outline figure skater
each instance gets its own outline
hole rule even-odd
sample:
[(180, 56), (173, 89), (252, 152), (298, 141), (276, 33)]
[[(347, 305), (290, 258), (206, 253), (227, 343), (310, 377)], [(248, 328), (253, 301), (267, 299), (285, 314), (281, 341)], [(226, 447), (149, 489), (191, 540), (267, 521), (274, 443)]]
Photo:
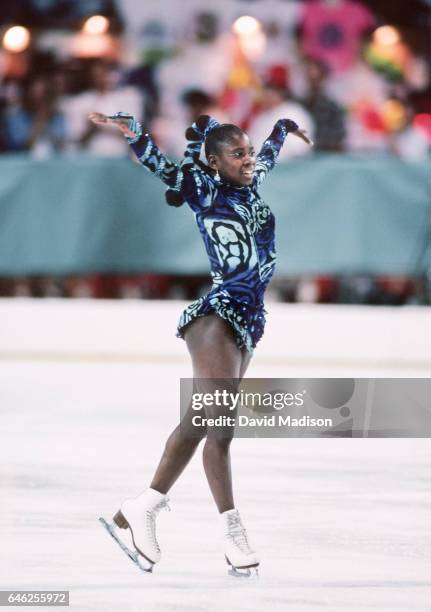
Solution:
[[(274, 242), (274, 216), (259, 196), (258, 188), (274, 165), (289, 131), (312, 145), (305, 132), (289, 119), (280, 119), (256, 156), (247, 134), (235, 125), (218, 123), (208, 116), (201, 116), (186, 132), (188, 144), (183, 161), (177, 165), (164, 156), (137, 120), (126, 113), (118, 113), (110, 117), (93, 112), (88, 118), (100, 125), (112, 124), (122, 131), (141, 164), (167, 184), (166, 200), (169, 205), (179, 206), (186, 202), (193, 211), (209, 257), (213, 284), (211, 290), (186, 308), (179, 321), (177, 335), (185, 340), (192, 359), (194, 391), (211, 392), (220, 380), (230, 392), (235, 392), (248, 367), (254, 349), (263, 334), (265, 322), (264, 292), (273, 274), (276, 260)], [(230, 446), (235, 427), (191, 427), (193, 412), (190, 407), (168, 439), (159, 464), (148, 489), (135, 498), (125, 500), (109, 525), (102, 517), (103, 524), (124, 550), (141, 569), (148, 572), (160, 559), (161, 553), (156, 537), (156, 518), (161, 509), (167, 506), (167, 494), (192, 457), (200, 442), (204, 437), (203, 462), (206, 477), (221, 518), (225, 556), (232, 575), (251, 575), (257, 573), (259, 558), (249, 543), (246, 531), (234, 503), (230, 458)], [(208, 419), (235, 415), (228, 406), (205, 407), (205, 415)], [(135, 551), (129, 550), (117, 535), (116, 527), (130, 530)], [(203, 142), (207, 165), (199, 158)]]

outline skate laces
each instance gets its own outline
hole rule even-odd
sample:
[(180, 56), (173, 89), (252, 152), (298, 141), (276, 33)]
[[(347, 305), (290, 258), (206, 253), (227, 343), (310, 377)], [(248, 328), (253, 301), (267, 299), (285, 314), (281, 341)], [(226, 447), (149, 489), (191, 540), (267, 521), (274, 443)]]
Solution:
[(157, 552), (161, 552), (156, 536), (156, 518), (161, 509), (165, 508), (168, 512), (172, 510), (168, 504), (169, 499), (165, 498), (158, 503), (151, 509), (146, 510), (146, 526), (147, 534), (153, 543), (157, 551)]
[(231, 539), (236, 546), (243, 552), (247, 554), (251, 554), (253, 552), (248, 541), (247, 533), (245, 529), (242, 524), (240, 516), (237, 514), (232, 514), (227, 516), (227, 537)]

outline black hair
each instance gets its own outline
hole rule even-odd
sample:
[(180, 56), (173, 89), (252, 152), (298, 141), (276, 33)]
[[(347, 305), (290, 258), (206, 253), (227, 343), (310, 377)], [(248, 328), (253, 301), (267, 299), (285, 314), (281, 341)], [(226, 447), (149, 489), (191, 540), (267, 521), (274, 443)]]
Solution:
[[(243, 136), (245, 131), (233, 124), (219, 124), (218, 126), (210, 130), (205, 139), (204, 144), (205, 155), (208, 161), (209, 154), (219, 154), (221, 146), (236, 136)], [(195, 142), (200, 140), (199, 132), (193, 127), (189, 127), (185, 133), (186, 139), (191, 142)], [(194, 163), (210, 175), (214, 175), (214, 170), (204, 163), (199, 156), (193, 155)], [(194, 125), (202, 132), (204, 131), (208, 118), (206, 115), (201, 115)]]
[(207, 108), (214, 104), (214, 99), (207, 93), (203, 90), (197, 89), (189, 89), (184, 92), (182, 96), (182, 102), (188, 106), (195, 107)]
[[(219, 154), (220, 147), (236, 136), (242, 137), (245, 131), (233, 124), (221, 124), (209, 131), (205, 139), (204, 144), (205, 154), (207, 158), (212, 154)], [(201, 134), (205, 132), (209, 117), (205, 115), (201, 115), (195, 123), (196, 128), (192, 126), (186, 129), (185, 135), (186, 139), (190, 142), (199, 142), (201, 139)], [(165, 198), (167, 203), (172, 206), (179, 207), (184, 203), (184, 199), (180, 191), (173, 189), (168, 189), (165, 194)], [(194, 163), (204, 171), (212, 176), (214, 175), (214, 170), (200, 159), (200, 155), (195, 153), (192, 157)]]
[(244, 131), (236, 125), (230, 124), (222, 124), (210, 131), (210, 132), (205, 140), (205, 154), (207, 158), (212, 154), (218, 154), (222, 145), (230, 141), (233, 137), (237, 136), (241, 137), (244, 136)]

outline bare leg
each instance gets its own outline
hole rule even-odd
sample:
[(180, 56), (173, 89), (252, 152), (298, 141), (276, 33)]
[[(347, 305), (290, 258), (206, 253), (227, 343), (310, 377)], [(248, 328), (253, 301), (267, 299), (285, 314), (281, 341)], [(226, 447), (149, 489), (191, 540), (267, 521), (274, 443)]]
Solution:
[[(236, 346), (231, 327), (216, 315), (209, 315), (195, 320), (187, 330), (185, 336), (192, 359), (195, 378), (242, 378), (252, 355), (243, 349), (242, 353)], [(189, 462), (201, 440), (207, 434), (206, 430), (202, 429), (201, 436), (197, 435), (196, 428), (193, 429), (194, 437), (186, 435), (193, 414), (190, 408), (180, 424), (172, 433), (168, 439), (160, 462), (150, 486), (161, 493), (167, 493)], [(216, 439), (210, 436), (211, 440), (206, 442), (204, 450), (204, 467), (211, 490), (220, 511), (233, 507), (233, 500), (229, 451), (230, 439)]]
[[(215, 386), (220, 389), (219, 382), (228, 392), (236, 392), (239, 380), (249, 361), (249, 357), (243, 355), (242, 351), (237, 347), (231, 326), (227, 322), (215, 315), (211, 315), (195, 323), (188, 332), (186, 336), (187, 344), (192, 357), (195, 384), (202, 393), (214, 391)], [(207, 437), (203, 450), (203, 463), (206, 476), (216, 504), (220, 513), (230, 509), (234, 508), (230, 454), (230, 445), (234, 432), (234, 427), (219, 428), (207, 427)], [(235, 413), (229, 410), (229, 406), (213, 406), (205, 409), (206, 418), (216, 418), (220, 416), (235, 416)]]
[[(203, 450), (203, 463), (205, 472), (208, 482), (219, 512), (221, 513), (234, 508), (231, 464), (230, 451), (230, 446), (233, 436), (233, 431), (229, 435), (224, 434), (221, 438), (209, 430)], [(240, 372), (237, 379), (242, 379), (251, 358), (251, 353), (244, 350), (244, 354), (241, 359)], [(215, 414), (210, 413), (206, 415), (210, 418), (220, 416), (220, 411)], [(236, 392), (237, 387), (232, 387), (229, 391)]]
[(185, 435), (187, 421), (191, 421), (193, 415), (190, 407), (179, 426), (176, 427), (167, 440), (164, 451), (150, 486), (161, 493), (166, 494), (181, 474), (191, 459), (206, 432), (203, 429), (201, 437), (193, 437)]

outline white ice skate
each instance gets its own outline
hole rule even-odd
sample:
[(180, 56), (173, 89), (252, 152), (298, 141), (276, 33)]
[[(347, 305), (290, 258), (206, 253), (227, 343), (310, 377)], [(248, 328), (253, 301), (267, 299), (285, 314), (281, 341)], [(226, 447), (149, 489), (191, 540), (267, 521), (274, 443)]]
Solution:
[(227, 562), (231, 567), (228, 572), (230, 576), (250, 578), (258, 576), (259, 557), (251, 548), (249, 544), (246, 531), (242, 523), (238, 510), (232, 509), (221, 514), (223, 526), (223, 534), (225, 557)]
[[(169, 509), (167, 496), (149, 488), (136, 498), (128, 499), (121, 505), (120, 509), (113, 518), (113, 523), (108, 523), (104, 518), (100, 517), (100, 521), (121, 548), (143, 572), (152, 572), (153, 566), (161, 559), (161, 552), (156, 537), (156, 528), (155, 524), (157, 516), (163, 507)], [(126, 544), (120, 539), (116, 531), (116, 527), (123, 529), (129, 529), (135, 550), (130, 550)]]

